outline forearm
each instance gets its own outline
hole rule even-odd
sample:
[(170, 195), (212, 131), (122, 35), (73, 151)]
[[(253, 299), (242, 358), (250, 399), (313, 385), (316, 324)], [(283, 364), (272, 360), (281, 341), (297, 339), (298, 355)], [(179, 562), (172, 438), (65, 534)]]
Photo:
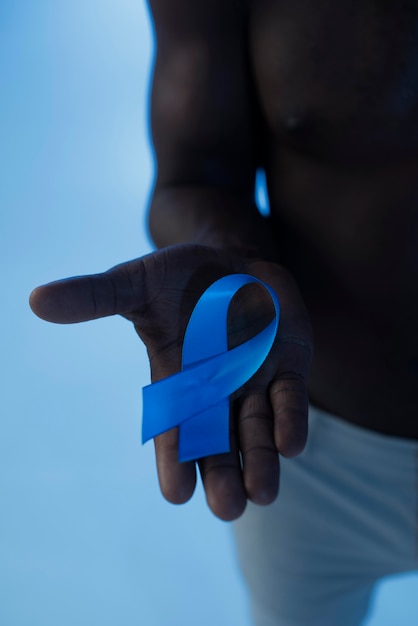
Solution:
[(222, 188), (199, 186), (176, 186), (155, 190), (149, 212), (149, 229), (152, 240), (158, 248), (184, 243), (194, 243), (227, 249), (248, 257), (257, 257), (273, 261), (278, 259), (270, 220), (260, 215), (253, 198), (235, 193)]

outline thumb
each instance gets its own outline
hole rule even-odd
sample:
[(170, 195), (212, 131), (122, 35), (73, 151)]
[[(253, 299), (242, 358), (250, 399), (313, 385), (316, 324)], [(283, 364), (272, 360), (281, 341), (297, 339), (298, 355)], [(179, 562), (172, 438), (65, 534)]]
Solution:
[(138, 310), (143, 306), (144, 280), (145, 274), (142, 260), (138, 259), (103, 273), (69, 278), (49, 283), (35, 288), (30, 295), (29, 303), (32, 310), (37, 316), (47, 321), (62, 324), (82, 322), (112, 315), (128, 313), (134, 309)]

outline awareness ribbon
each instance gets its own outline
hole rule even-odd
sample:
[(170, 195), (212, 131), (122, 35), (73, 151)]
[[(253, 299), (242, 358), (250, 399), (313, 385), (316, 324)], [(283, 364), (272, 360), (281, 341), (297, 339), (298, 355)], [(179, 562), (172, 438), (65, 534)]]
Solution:
[[(279, 323), (280, 307), (277, 296), (271, 287), (252, 276), (244, 274), (230, 274), (216, 281), (204, 292), (193, 310), (186, 329), (182, 352), (182, 371), (159, 381), (143, 387), (142, 443), (172, 428), (179, 426), (179, 461), (195, 460), (202, 457), (229, 451), (229, 396), (251, 378), (261, 366), (269, 353), (275, 339)], [(274, 305), (275, 317), (261, 332), (237, 347), (228, 351), (227, 318), (230, 303), (235, 294), (244, 286), (252, 283), (261, 284), (267, 291)]]

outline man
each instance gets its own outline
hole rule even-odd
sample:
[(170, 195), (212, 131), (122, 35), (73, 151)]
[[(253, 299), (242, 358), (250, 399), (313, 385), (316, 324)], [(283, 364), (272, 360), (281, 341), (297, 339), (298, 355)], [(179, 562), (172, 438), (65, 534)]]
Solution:
[[(131, 320), (148, 350), (153, 382), (180, 370), (182, 337), (192, 308), (208, 285), (223, 274), (249, 272), (273, 287), (279, 296), (282, 312), (278, 336), (267, 361), (231, 403), (231, 452), (198, 461), (210, 509), (221, 519), (234, 521), (242, 567), (251, 590), (256, 625), (358, 626), (366, 614), (373, 586), (380, 577), (395, 572), (417, 569), (418, 373), (418, 1), (284, 0), (150, 0), (157, 38), (151, 109), (153, 139), (158, 166), (149, 215), (150, 232), (159, 251), (99, 275), (57, 282), (34, 290), (30, 300), (35, 313), (53, 322), (72, 323), (118, 313)], [(155, 439), (159, 479), (164, 497), (177, 504), (189, 500), (195, 487), (195, 464), (177, 461), (177, 432), (173, 430)], [(240, 298), (230, 318), (231, 344), (240, 343), (272, 314), (260, 291), (249, 291)], [(260, 216), (253, 200), (256, 168), (265, 169), (271, 210), (268, 218)], [(316, 353), (312, 361), (312, 328)]]

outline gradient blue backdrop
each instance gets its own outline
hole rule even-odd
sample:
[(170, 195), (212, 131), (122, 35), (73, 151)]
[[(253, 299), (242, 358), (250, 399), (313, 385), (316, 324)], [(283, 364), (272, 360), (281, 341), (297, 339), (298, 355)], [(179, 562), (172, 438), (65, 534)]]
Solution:
[[(170, 506), (158, 493), (152, 445), (140, 446), (140, 388), (150, 380), (144, 349), (129, 324), (118, 318), (71, 326), (48, 325), (32, 315), (26, 301), (33, 286), (61, 277), (98, 271), (151, 250), (145, 231), (144, 215), (153, 175), (153, 159), (149, 144), (147, 111), (154, 36), (144, 0), (0, 0), (0, 231), (1, 279), (0, 554), (0, 625), (5, 626), (106, 626), (144, 624), (151, 626), (249, 626), (248, 605), (232, 547), (229, 526), (214, 518), (206, 507), (200, 484), (193, 502), (181, 507)], [(367, 626), (411, 626), (418, 622), (418, 575), (385, 582), (378, 591), (376, 609)]]

